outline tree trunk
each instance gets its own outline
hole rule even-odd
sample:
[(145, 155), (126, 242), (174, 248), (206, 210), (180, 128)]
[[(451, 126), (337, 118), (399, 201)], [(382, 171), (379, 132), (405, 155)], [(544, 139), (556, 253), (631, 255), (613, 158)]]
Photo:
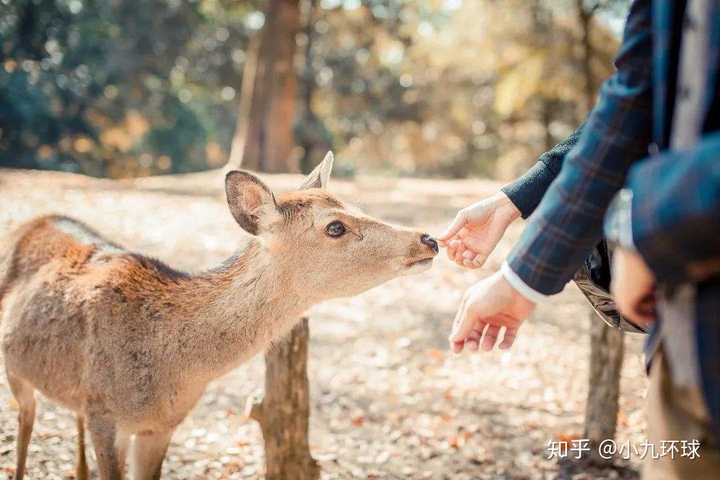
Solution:
[(590, 311), (590, 361), (589, 388), (586, 409), (584, 438), (589, 439), (591, 448), (590, 455), (590, 461), (597, 463), (606, 463), (611, 460), (604, 460), (598, 454), (597, 446), (605, 439), (614, 440), (616, 431), (618, 408), (620, 375), (624, 356), (624, 333), (620, 330), (609, 327), (599, 318), (595, 312)]
[(308, 319), (304, 317), (286, 339), (266, 353), (265, 394), (263, 401), (252, 406), (250, 417), (260, 422), (265, 444), (266, 480), (314, 480), (319, 478), (320, 469), (317, 463), (310, 454), (308, 438), (310, 403), (307, 369), (308, 340), (309, 336)]
[(582, 49), (581, 60), (581, 64), (584, 80), (585, 115), (593, 109), (596, 98), (596, 82), (592, 70), (592, 59), (594, 54), (591, 36), (593, 18), (600, 5), (598, 2), (588, 7), (584, 0), (576, 0), (576, 6), (581, 35), (581, 45)]
[(555, 114), (554, 101), (546, 98), (542, 100), (541, 109), (541, 116), (544, 129), (544, 147), (545, 151), (551, 150), (556, 143), (551, 131), (550, 126)]
[(300, 15), (299, 0), (269, 0), (265, 13), (265, 23), (259, 35), (259, 41), (248, 50), (249, 55), (244, 71), (239, 116), (230, 154), (230, 165), (259, 171), (281, 173), (299, 171), (298, 160), (293, 157), (293, 127), (297, 89), (297, 76), (295, 66), (296, 38), (300, 25)]

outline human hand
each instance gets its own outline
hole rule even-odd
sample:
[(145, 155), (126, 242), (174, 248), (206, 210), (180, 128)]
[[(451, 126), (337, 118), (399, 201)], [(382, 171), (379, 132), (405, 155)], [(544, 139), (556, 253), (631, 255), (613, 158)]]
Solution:
[(447, 256), (459, 265), (474, 269), (482, 266), (499, 242), (510, 223), (520, 216), (520, 212), (502, 191), (492, 196), (460, 210), (451, 224), (443, 234), (438, 238), (440, 245), (447, 247)]
[(613, 254), (611, 292), (615, 300), (620, 313), (631, 320), (641, 324), (652, 323), (656, 318), (655, 278), (643, 259), (637, 252), (619, 247)]
[(496, 272), (468, 289), (462, 299), (460, 308), (457, 313), (449, 340), (452, 350), (456, 353), (460, 353), (466, 345), (470, 351), (477, 351), (480, 344), (485, 351), (491, 351), (496, 344), (501, 328), (505, 329), (503, 338), (499, 345), (499, 349), (507, 349), (511, 347), (515, 339), (519, 328), (524, 320), (531, 314), (535, 307), (534, 303), (524, 297), (509, 284), (501, 272)]

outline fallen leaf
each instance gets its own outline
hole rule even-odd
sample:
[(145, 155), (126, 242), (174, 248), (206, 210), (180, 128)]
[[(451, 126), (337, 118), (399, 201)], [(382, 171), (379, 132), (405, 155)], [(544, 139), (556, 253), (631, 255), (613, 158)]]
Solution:
[(430, 349), (427, 353), (431, 358), (437, 361), (443, 361), (445, 358), (445, 353), (442, 351), (438, 349)]
[(365, 419), (366, 418), (362, 415), (357, 415), (353, 417), (352, 416), (351, 422), (354, 427), (359, 427), (363, 426)]

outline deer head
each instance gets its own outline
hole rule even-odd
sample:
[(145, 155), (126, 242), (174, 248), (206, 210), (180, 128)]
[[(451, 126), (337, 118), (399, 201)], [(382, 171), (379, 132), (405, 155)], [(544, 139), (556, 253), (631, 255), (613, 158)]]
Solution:
[(422, 272), (429, 268), (438, 250), (437, 242), (425, 233), (391, 225), (366, 215), (341, 201), (326, 190), (333, 164), (333, 155), (329, 152), (323, 161), (306, 178), (299, 190), (281, 194), (276, 197), (262, 181), (252, 174), (244, 171), (232, 171), (227, 174), (226, 185), (227, 200), (232, 214), (240, 226), (248, 233), (257, 237), (271, 257), (271, 262), (284, 270), (289, 287), (299, 288), (313, 301), (355, 295), (400, 275)]

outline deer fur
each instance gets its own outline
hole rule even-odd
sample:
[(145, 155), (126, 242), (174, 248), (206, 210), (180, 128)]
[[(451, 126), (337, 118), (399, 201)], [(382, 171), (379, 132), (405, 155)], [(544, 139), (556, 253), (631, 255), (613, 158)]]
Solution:
[[(240, 226), (252, 236), (247, 246), (218, 267), (196, 275), (179, 272), (156, 260), (123, 249), (76, 220), (61, 216), (42, 216), (18, 228), (2, 246), (0, 261), (0, 337), (9, 385), (19, 406), (16, 479), (22, 479), (35, 413), (35, 390), (77, 413), (80, 435), (87, 426), (95, 448), (101, 480), (122, 479), (126, 453), (131, 448), (130, 469), (135, 480), (158, 479), (171, 434), (195, 405), (209, 382), (232, 370), (286, 334), (308, 308), (323, 300), (357, 294), (395, 277), (427, 269), (438, 249), (433, 240), (419, 232), (389, 225), (358, 212), (324, 190), (332, 167), (331, 153), (308, 177), (301, 190), (275, 196), (263, 182), (249, 172), (231, 171), (225, 179), (229, 209)], [(78, 454), (78, 479), (88, 477), (81, 436)], [(336, 238), (328, 235), (327, 225), (341, 221), (347, 233)]]

